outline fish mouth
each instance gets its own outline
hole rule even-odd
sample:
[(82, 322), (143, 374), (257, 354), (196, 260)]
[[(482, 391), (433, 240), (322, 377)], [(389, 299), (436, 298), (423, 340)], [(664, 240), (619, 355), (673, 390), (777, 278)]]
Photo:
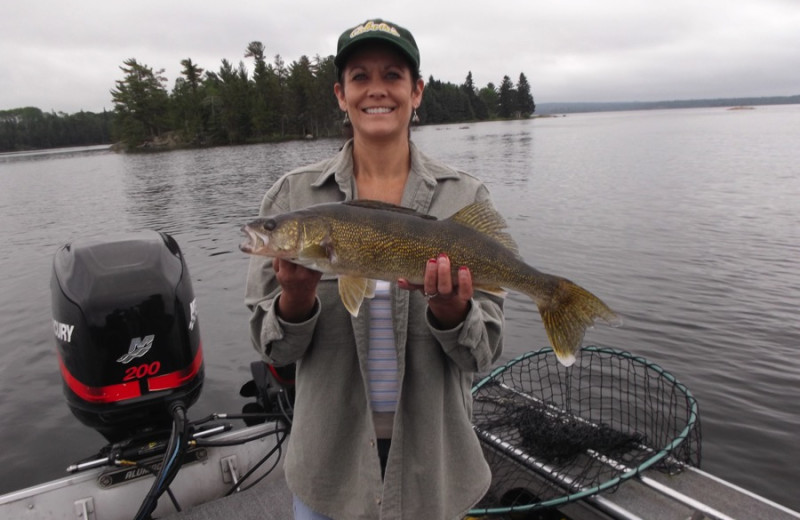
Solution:
[(266, 246), (267, 242), (260, 234), (247, 225), (241, 227), (242, 233), (246, 236), (246, 240), (241, 243), (239, 247), (241, 251), (250, 254), (254, 254), (258, 251)]

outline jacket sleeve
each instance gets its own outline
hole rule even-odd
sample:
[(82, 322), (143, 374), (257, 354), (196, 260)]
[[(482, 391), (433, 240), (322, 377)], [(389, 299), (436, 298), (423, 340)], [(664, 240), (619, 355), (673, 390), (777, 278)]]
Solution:
[[(277, 302), (282, 290), (276, 280), (272, 259), (257, 255), (251, 255), (245, 288), (245, 305), (251, 310), (250, 325), (250, 333), (253, 346), (267, 362), (280, 366), (294, 362), (302, 357), (311, 342), (320, 310), (320, 303), (318, 298), (312, 318), (300, 323), (290, 323), (283, 320), (277, 314)], [(268, 191), (262, 202), (260, 215), (265, 216), (289, 210), (280, 204), (278, 196), (283, 183), (278, 183)]]
[(502, 341), (504, 324), (503, 307), (503, 298), (476, 291), (471, 303), (470, 309), (465, 320), (453, 329), (444, 330), (436, 327), (435, 322), (430, 310), (426, 310), (426, 320), (431, 333), (441, 346), (444, 352), (463, 370), (469, 372), (481, 372), (489, 370), (502, 353)]

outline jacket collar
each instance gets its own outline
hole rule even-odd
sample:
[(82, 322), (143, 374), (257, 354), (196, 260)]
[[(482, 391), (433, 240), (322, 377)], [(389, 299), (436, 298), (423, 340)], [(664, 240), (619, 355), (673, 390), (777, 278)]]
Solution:
[[(427, 211), (434, 191), (439, 182), (446, 179), (457, 179), (458, 175), (455, 171), (431, 159), (419, 150), (414, 143), (410, 141), (411, 167), (403, 198), (403, 204), (421, 211)], [(315, 188), (321, 188), (333, 179), (339, 186), (340, 191), (345, 195), (345, 200), (351, 200), (354, 195), (353, 158), (353, 140), (349, 139), (343, 146), (337, 155), (333, 157), (323, 169), (311, 186)]]

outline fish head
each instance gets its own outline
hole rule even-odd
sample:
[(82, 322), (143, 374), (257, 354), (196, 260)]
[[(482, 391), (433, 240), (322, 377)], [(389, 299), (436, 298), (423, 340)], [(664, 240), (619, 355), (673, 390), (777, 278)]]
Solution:
[(329, 236), (325, 222), (313, 217), (303, 217), (293, 214), (285, 214), (272, 217), (260, 218), (249, 223), (241, 228), (247, 239), (240, 245), (240, 249), (245, 253), (289, 260), (298, 263), (304, 264), (315, 259), (314, 257), (323, 257), (327, 255), (325, 245)]
[(285, 219), (278, 217), (258, 218), (240, 228), (247, 238), (239, 247), (245, 253), (270, 257), (291, 259), (296, 256), (300, 248), (300, 239), (299, 224), (297, 220)]

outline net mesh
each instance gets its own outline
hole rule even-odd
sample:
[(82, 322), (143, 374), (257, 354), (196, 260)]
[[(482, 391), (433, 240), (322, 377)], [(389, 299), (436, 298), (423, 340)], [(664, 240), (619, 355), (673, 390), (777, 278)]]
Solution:
[(471, 513), (478, 515), (540, 509), (561, 505), (602, 491), (613, 490), (623, 481), (650, 467), (675, 474), (687, 464), (700, 467), (700, 426), (696, 401), (686, 387), (658, 366), (626, 352), (604, 347), (583, 347), (576, 364), (567, 368), (558, 363), (550, 348), (526, 354), (495, 370), (473, 388), (474, 404), (473, 423), (493, 473), (492, 488)]

